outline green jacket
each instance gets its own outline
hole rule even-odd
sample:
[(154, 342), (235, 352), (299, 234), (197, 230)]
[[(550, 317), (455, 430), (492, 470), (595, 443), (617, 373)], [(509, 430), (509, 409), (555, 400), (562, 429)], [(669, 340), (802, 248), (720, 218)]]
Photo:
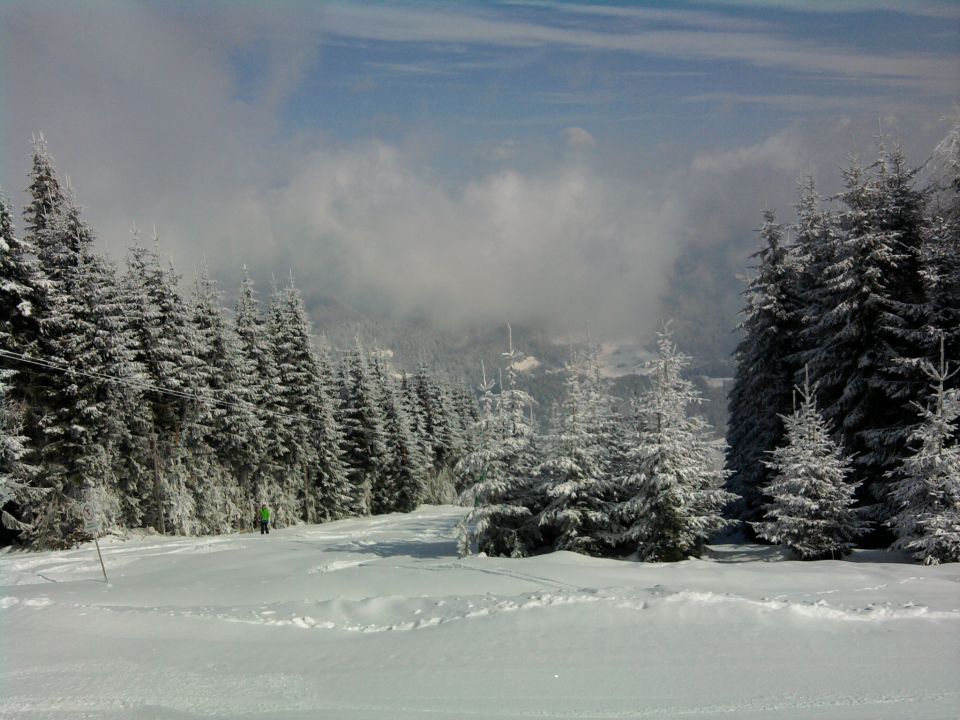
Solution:
[(260, 509), (260, 520), (267, 522), (270, 520), (270, 510), (267, 506)]

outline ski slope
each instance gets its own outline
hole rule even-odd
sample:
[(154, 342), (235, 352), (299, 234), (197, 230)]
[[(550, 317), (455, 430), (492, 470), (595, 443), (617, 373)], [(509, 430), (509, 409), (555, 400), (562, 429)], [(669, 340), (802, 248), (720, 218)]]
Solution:
[(960, 566), (923, 567), (884, 553), (860, 552), (847, 561), (785, 562), (775, 548), (715, 545), (706, 559), (661, 565), (594, 559), (563, 552), (529, 559), (457, 558), (453, 530), (464, 509), (428, 506), (412, 514), (375, 517), (254, 534), (198, 538), (146, 537), (101, 542), (111, 584), (104, 584), (93, 544), (67, 552), (0, 554), (0, 718), (56, 719), (229, 718), (369, 720), (521, 718), (610, 719), (659, 717), (928, 719), (960, 717)]

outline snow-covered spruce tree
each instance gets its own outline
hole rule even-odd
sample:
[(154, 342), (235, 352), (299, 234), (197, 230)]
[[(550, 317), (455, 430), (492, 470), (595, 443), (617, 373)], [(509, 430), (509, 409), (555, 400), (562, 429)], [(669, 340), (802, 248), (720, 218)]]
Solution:
[(383, 472), (381, 481), (373, 490), (373, 513), (398, 512), (409, 512), (415, 510), (424, 497), (427, 468), (421, 459), (408, 416), (399, 390), (388, 376), (382, 355), (376, 352), (372, 359), (372, 371), (377, 387), (383, 414), (385, 438), (388, 451), (388, 462)]
[(344, 438), (339, 416), (339, 394), (325, 338), (321, 340), (316, 350), (316, 357), (320, 383), (318, 391), (323, 397), (314, 428), (315, 445), (318, 453), (316, 478), (317, 506), (318, 517), (322, 520), (334, 520), (346, 517), (351, 513), (353, 502), (352, 486), (348, 473), (344, 452)]
[(632, 497), (620, 502), (614, 513), (623, 528), (614, 540), (625, 549), (633, 548), (643, 560), (672, 561), (699, 554), (710, 536), (730, 523), (721, 516), (722, 509), (736, 497), (722, 488), (729, 474), (715, 461), (716, 444), (709, 426), (702, 417), (688, 414), (689, 406), (703, 401), (691, 382), (683, 377), (682, 371), (689, 363), (688, 357), (677, 350), (667, 326), (659, 332), (658, 357), (647, 367), (651, 382), (649, 390), (642, 395), (637, 406), (637, 434), (633, 439), (634, 445), (626, 450), (621, 483), (632, 491)]
[(867, 524), (862, 520), (860, 511), (854, 508), (856, 483), (848, 481), (851, 465), (839, 446), (831, 437), (830, 427), (816, 407), (815, 390), (805, 381), (801, 396), (801, 405), (792, 415), (783, 417), (786, 428), (785, 444), (772, 452), (768, 464), (775, 474), (763, 491), (773, 499), (767, 506), (764, 520), (754, 524), (759, 536), (772, 542), (784, 545), (798, 554), (801, 559), (811, 560), (842, 557), (852, 549), (857, 538), (867, 530)]
[[(274, 280), (271, 290), (267, 325), (272, 353), (277, 370), (280, 394), (280, 406), (283, 416), (278, 423), (279, 439), (285, 451), (283, 469), (278, 480), (288, 494), (295, 498), (295, 517), (304, 521), (312, 521), (315, 515), (315, 496), (310, 487), (310, 471), (315, 456), (310, 438), (311, 421), (308, 406), (317, 388), (318, 370), (314, 362), (305, 323), (307, 318), (296, 316), (296, 308), (290, 308), (295, 312), (288, 312), (286, 289), (282, 290)], [(290, 287), (297, 294), (291, 274)]]
[(457, 421), (457, 427), (461, 440), (462, 446), (460, 452), (464, 452), (469, 440), (469, 434), (479, 416), (479, 409), (475, 398), (460, 378), (451, 389), (451, 397), (452, 405)]
[(24, 210), (27, 236), (34, 238), (46, 227), (48, 218), (52, 218), (63, 203), (63, 192), (54, 165), (54, 159), (50, 156), (46, 140), (42, 133), (33, 138), (32, 170), (30, 174), (31, 182), (27, 189), (31, 198)]
[(487, 378), (485, 363), (481, 358), (481, 381), (477, 388), (480, 399), (478, 416), (467, 434), (469, 449), (454, 468), (463, 487), (460, 500), (468, 505), (474, 505), (474, 488), (485, 476), (487, 462), (493, 455), (502, 435), (502, 431), (495, 408), (497, 404), (497, 398), (493, 391), (496, 386), (495, 380)]
[(177, 288), (178, 279), (172, 267), (166, 271), (161, 267), (157, 236), (152, 251), (137, 245), (137, 235), (127, 257), (128, 270), (124, 280), (125, 301), (130, 325), (136, 337), (136, 361), (141, 364), (150, 387), (144, 395), (152, 419), (151, 450), (156, 467), (153, 494), (143, 499), (144, 519), (153, 523), (162, 532), (172, 530), (178, 533), (190, 534), (202, 529), (197, 514), (197, 498), (204, 475), (210, 472), (210, 450), (203, 440), (209, 431), (210, 408), (200, 394), (203, 388), (202, 364), (196, 355), (197, 347), (187, 307)]
[(479, 444), (465, 454), (458, 464), (459, 472), (478, 479), (472, 490), (475, 507), (459, 525), (459, 547), (461, 554), (468, 554), (473, 548), (488, 555), (519, 557), (528, 555), (543, 544), (539, 527), (535, 519), (546, 504), (535, 471), (542, 459), (535, 432), (526, 411), (534, 401), (529, 394), (518, 388), (513, 367), (521, 355), (512, 346), (511, 336), (508, 352), (503, 354), (508, 367), (506, 388), (501, 385), (497, 394), (493, 428), (488, 440)]
[(921, 424), (909, 438), (915, 449), (891, 475), (890, 501), (895, 513), (889, 522), (898, 536), (894, 546), (907, 550), (926, 565), (960, 561), (960, 444), (958, 440), (957, 421), (960, 416), (960, 394), (957, 390), (947, 391), (945, 387), (952, 374), (942, 354), (938, 368), (929, 363), (925, 369), (932, 382), (932, 406), (920, 407)]
[(354, 347), (345, 359), (343, 370), (344, 389), (340, 408), (344, 435), (345, 457), (352, 486), (353, 500), (353, 515), (370, 515), (373, 510), (373, 488), (378, 485), (389, 461), (383, 416), (379, 401), (379, 395), (370, 371), (365, 351), (357, 337)]
[(443, 379), (432, 377), (425, 364), (421, 365), (413, 379), (413, 383), (421, 416), (424, 422), (425, 432), (431, 444), (434, 471), (438, 473), (455, 466), (463, 449), (463, 438), (460, 428), (460, 421), (457, 416), (451, 400), (451, 393), (448, 385)]
[[(17, 237), (10, 205), (5, 195), (0, 189), (0, 349), (16, 353), (26, 353), (39, 335), (35, 310), (38, 298), (42, 291), (43, 281), (34, 258), (35, 250), (28, 242)], [(12, 358), (0, 358), (0, 367), (21, 368), (22, 364)]]
[(252, 446), (261, 451), (258, 465), (251, 481), (251, 490), (254, 501), (249, 510), (251, 520), (261, 503), (267, 503), (275, 512), (276, 521), (282, 525), (291, 522), (296, 503), (283, 495), (277, 481), (285, 466), (286, 447), (281, 443), (284, 432), (279, 374), (269, 342), (269, 335), (266, 325), (261, 318), (260, 306), (254, 284), (244, 265), (242, 282), (237, 296), (235, 316), (235, 331), (239, 340), (242, 371), (248, 382), (252, 400), (258, 411), (258, 422)]
[(413, 462), (419, 468), (425, 484), (422, 501), (435, 504), (452, 504), (457, 502), (456, 490), (448, 475), (435, 473), (432, 440), (427, 430), (426, 418), (420, 403), (415, 384), (405, 372), (401, 376), (398, 390), (400, 403), (408, 419), (414, 454)]
[[(63, 197), (56, 171), (42, 134), (33, 139), (32, 167), (29, 188), (30, 200), (23, 212), (25, 225), (23, 238), (15, 237), (9, 206), (5, 206), (3, 237), (7, 249), (2, 252), (0, 283), (0, 297), (3, 303), (0, 321), (3, 325), (2, 349), (30, 355), (33, 360), (41, 358), (42, 350), (38, 346), (43, 330), (49, 284), (35, 258), (39, 251), (40, 235), (54, 215), (62, 212)], [(32, 455), (42, 443), (42, 433), (39, 427), (39, 418), (44, 414), (38, 397), (54, 371), (47, 367), (8, 358), (0, 359), (0, 366), (16, 370), (16, 374), (9, 379), (11, 396), (24, 402), (24, 432), (28, 439), (28, 450)]]
[(26, 437), (21, 435), (22, 422), (20, 406), (8, 398), (6, 381), (13, 372), (6, 370), (0, 370), (0, 524), (8, 530), (20, 533), (30, 530), (30, 526), (21, 520), (24, 515), (24, 509), (42, 500), (43, 491), (33, 486), (31, 481), (36, 469), (27, 463)]
[(861, 503), (875, 503), (882, 499), (885, 475), (905, 452), (906, 442), (915, 420), (907, 409), (921, 385), (910, 378), (910, 360), (927, 354), (916, 343), (923, 296), (919, 266), (920, 225), (922, 198), (911, 186), (914, 172), (905, 170), (899, 152), (889, 156), (881, 148), (881, 157), (870, 176), (855, 160), (844, 173), (846, 186), (840, 197), (844, 207), (837, 220), (842, 243), (833, 262), (824, 272), (821, 307), (825, 310), (806, 327), (804, 339), (810, 374), (816, 378), (825, 418), (835, 428), (845, 448), (853, 454)]
[(748, 522), (760, 519), (764, 502), (761, 490), (769, 481), (769, 472), (762, 461), (766, 453), (781, 444), (783, 433), (781, 415), (789, 412), (795, 371), (793, 365), (800, 324), (796, 268), (783, 241), (782, 227), (776, 222), (773, 210), (763, 211), (764, 223), (760, 231), (761, 248), (752, 256), (757, 259), (756, 273), (745, 291), (746, 303), (740, 328), (744, 335), (735, 352), (736, 369), (734, 382), (730, 392), (726, 463), (731, 473), (729, 488), (741, 498), (734, 510), (737, 517)]
[(256, 411), (253, 379), (243, 372), (244, 364), (237, 337), (229, 327), (224, 316), (221, 294), (203, 261), (196, 276), (191, 301), (191, 324), (194, 332), (195, 354), (200, 363), (199, 370), (203, 395), (209, 398), (209, 417), (205, 425), (207, 432), (205, 443), (215, 453), (217, 470), (204, 485), (204, 500), (200, 509), (204, 524), (219, 532), (244, 525), (249, 519), (251, 504), (255, 501), (250, 484), (262, 454), (262, 422)]
[[(951, 128), (934, 152), (936, 172), (933, 201), (924, 240), (923, 272), (927, 298), (927, 320), (931, 336), (943, 336), (946, 358), (960, 358), (960, 113), (953, 120)], [(944, 382), (947, 390), (960, 388), (960, 375), (955, 375)]]
[[(6, 478), (6, 491), (0, 490), (0, 495), (6, 498), (0, 505), (4, 526), (11, 530), (23, 530), (21, 509), (27, 499), (24, 494), (28, 475), (25, 456), (27, 452), (27, 438), (22, 435), (22, 404), (9, 394), (18, 374), (29, 368), (21, 359), (2, 353), (28, 354), (35, 343), (39, 334), (35, 309), (42, 287), (41, 277), (32, 255), (32, 248), (16, 236), (10, 205), (0, 190), (0, 475)], [(19, 393), (21, 399), (26, 393)]]
[(132, 433), (136, 430), (137, 392), (128, 386), (137, 374), (113, 266), (95, 254), (93, 234), (83, 220), (72, 190), (65, 190), (61, 205), (38, 235), (39, 263), (48, 282), (43, 310), (43, 333), (35, 346), (40, 357), (53, 368), (37, 391), (38, 417), (38, 474), (48, 491), (31, 522), (33, 539), (42, 545), (69, 543), (80, 529), (78, 502), (87, 497), (97, 501), (101, 518), (107, 526), (124, 524), (133, 512), (123, 498), (119, 474), (128, 468), (124, 453), (129, 450)]
[(609, 551), (608, 539), (615, 531), (615, 522), (609, 511), (617, 499), (615, 456), (614, 450), (622, 445), (616, 432), (621, 425), (616, 422), (612, 400), (603, 388), (596, 363), (574, 358), (567, 367), (566, 395), (552, 432), (544, 438), (544, 460), (536, 470), (547, 503), (536, 518), (545, 543), (557, 550), (568, 550), (590, 555), (603, 555)]
[[(889, 151), (881, 147), (881, 156), (877, 170), (875, 206), (875, 230), (891, 250), (889, 275), (886, 279), (889, 294), (879, 319), (879, 347), (893, 354), (891, 365), (881, 367), (870, 383), (885, 414), (864, 416), (864, 428), (861, 435), (866, 452), (853, 461), (874, 479), (873, 496), (881, 500), (887, 493), (885, 477), (906, 456), (909, 439), (916, 427), (915, 403), (925, 400), (926, 377), (923, 369), (937, 355), (937, 342), (927, 326), (927, 301), (923, 279), (923, 249), (928, 193), (915, 187), (918, 169), (909, 168), (899, 145), (895, 144)], [(890, 509), (881, 505), (881, 519), (889, 516)]]
[(324, 375), (325, 371), (314, 352), (310, 338), (310, 325), (301, 295), (291, 276), (289, 283), (275, 300), (271, 316), (274, 355), (279, 373), (284, 412), (291, 417), (289, 421), (293, 429), (288, 457), (294, 471), (299, 471), (303, 477), (304, 520), (310, 522), (342, 516), (348, 507), (350, 486), (341, 454), (342, 434), (334, 416), (333, 400)]

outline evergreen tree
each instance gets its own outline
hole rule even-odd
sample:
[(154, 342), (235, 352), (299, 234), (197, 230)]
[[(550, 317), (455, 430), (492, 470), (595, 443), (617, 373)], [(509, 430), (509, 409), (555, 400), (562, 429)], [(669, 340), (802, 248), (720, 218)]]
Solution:
[[(42, 134), (33, 139), (31, 182), (27, 189), (30, 194), (30, 201), (24, 209), (25, 235), (18, 244), (14, 238), (12, 224), (8, 217), (9, 233), (5, 238), (12, 250), (5, 258), (3, 271), (12, 273), (10, 277), (22, 288), (29, 288), (29, 298), (16, 298), (21, 293), (4, 278), (5, 293), (12, 292), (15, 296), (8, 299), (17, 302), (17, 311), (10, 315), (9, 337), (4, 340), (15, 351), (31, 355), (34, 363), (17, 365), (11, 391), (15, 398), (24, 400), (24, 431), (34, 452), (44, 442), (39, 420), (45, 413), (39, 396), (51, 385), (51, 376), (56, 371), (37, 363), (43, 359), (44, 350), (39, 344), (46, 331), (48, 297), (51, 287), (39, 262), (34, 262), (32, 256), (41, 255), (45, 239), (51, 237), (47, 227), (56, 217), (62, 217), (64, 198), (53, 162)], [(9, 357), (3, 366), (11, 367)], [(29, 304), (22, 304), (22, 299), (29, 299)]]
[(150, 518), (161, 532), (171, 529), (181, 534), (192, 534), (200, 529), (196, 499), (200, 491), (201, 471), (209, 471), (209, 457), (199, 457), (212, 453), (203, 441), (209, 431), (210, 408), (201, 395), (203, 384), (202, 364), (197, 357), (197, 341), (190, 322), (189, 312), (177, 288), (178, 279), (172, 268), (165, 272), (160, 263), (157, 236), (152, 250), (134, 245), (129, 252), (124, 288), (129, 325), (136, 338), (135, 360), (142, 366), (149, 386), (144, 396), (150, 412), (151, 432), (150, 440), (155, 472), (153, 496), (145, 498), (142, 504), (146, 518)]
[(260, 315), (260, 308), (253, 282), (244, 266), (243, 277), (236, 304), (235, 329), (239, 340), (242, 372), (248, 380), (253, 402), (258, 409), (258, 419), (261, 430), (257, 435), (255, 447), (262, 450), (251, 490), (256, 500), (249, 510), (252, 517), (261, 503), (268, 503), (276, 513), (276, 522), (286, 524), (294, 513), (296, 504), (282, 494), (277, 479), (285, 466), (286, 449), (282, 442), (284, 431), (279, 373), (269, 342), (269, 333)]
[[(43, 282), (34, 258), (35, 250), (30, 243), (17, 237), (10, 206), (6, 197), (0, 189), (0, 350), (23, 354), (28, 351), (38, 334), (35, 312), (38, 297), (42, 291)], [(0, 358), (0, 367), (6, 366), (15, 367), (13, 358)]]
[(62, 197), (62, 204), (39, 234), (41, 268), (48, 279), (44, 302), (43, 334), (34, 347), (49, 371), (36, 389), (38, 442), (38, 473), (48, 491), (32, 522), (34, 537), (42, 544), (61, 544), (79, 530), (78, 502), (86, 498), (97, 500), (99, 513), (106, 526), (121, 524), (134, 515), (120, 493), (130, 488), (121, 486), (118, 476), (127, 466), (123, 453), (130, 448), (131, 433), (136, 429), (137, 394), (129, 385), (138, 378), (112, 266), (93, 252), (94, 236), (82, 219), (79, 205), (69, 187)]
[[(960, 358), (960, 114), (953, 121), (950, 131), (937, 148), (934, 154), (937, 176), (934, 188), (936, 192), (929, 222), (927, 226), (924, 245), (923, 272), (928, 304), (927, 315), (931, 338), (942, 337), (947, 358)], [(955, 375), (944, 380), (947, 390), (960, 388), (960, 376)]]
[(22, 521), (24, 507), (42, 500), (43, 493), (31, 484), (35, 469), (26, 462), (26, 437), (21, 435), (22, 422), (20, 409), (7, 395), (7, 387), (5, 383), (12, 373), (5, 370), (0, 370), (0, 525), (9, 530), (19, 533), (30, 530), (30, 526)]
[(623, 528), (615, 541), (634, 547), (641, 558), (647, 560), (672, 561), (699, 554), (708, 538), (729, 523), (721, 517), (721, 510), (736, 497), (722, 488), (728, 474), (715, 460), (715, 445), (706, 422), (699, 416), (688, 414), (688, 407), (703, 401), (691, 382), (681, 376), (690, 359), (677, 350), (668, 328), (659, 333), (659, 355), (648, 367), (652, 386), (642, 397), (637, 409), (639, 433), (634, 439), (635, 445), (626, 452), (623, 480), (624, 487), (631, 489), (632, 496), (619, 504), (616, 514)]
[(732, 474), (729, 481), (730, 489), (741, 497), (736, 513), (741, 520), (754, 521), (761, 517), (764, 500), (760, 489), (769, 482), (769, 472), (762, 461), (767, 452), (781, 444), (784, 430), (780, 417), (789, 411), (794, 372), (793, 364), (799, 327), (800, 302), (797, 296), (797, 271), (783, 242), (782, 229), (771, 210), (764, 210), (764, 226), (760, 232), (762, 247), (753, 257), (758, 258), (757, 271), (745, 293), (747, 301), (741, 326), (743, 337), (736, 351), (736, 374), (729, 398), (727, 465)]
[[(294, 287), (292, 274), (289, 287), (283, 292), (274, 281), (268, 311), (268, 329), (273, 357), (277, 372), (281, 415), (277, 421), (278, 440), (283, 448), (283, 469), (278, 478), (286, 494), (296, 499), (295, 514), (301, 520), (312, 521), (316, 512), (315, 497), (311, 487), (310, 471), (314, 461), (314, 450), (310, 442), (312, 419), (307, 415), (315, 401), (318, 384), (318, 370), (312, 356), (305, 315), (297, 317), (299, 294)], [(293, 307), (289, 306), (285, 296), (291, 292)]]
[(927, 381), (923, 369), (936, 354), (936, 344), (927, 327), (927, 302), (923, 280), (923, 239), (925, 228), (926, 193), (915, 188), (916, 169), (909, 168), (898, 144), (888, 151), (883, 148), (877, 172), (874, 206), (874, 230), (890, 250), (889, 267), (885, 268), (888, 292), (879, 318), (877, 355), (886, 350), (892, 359), (869, 380), (877, 402), (866, 401), (865, 406), (881, 406), (884, 414), (868, 415), (864, 409), (864, 427), (860, 436), (867, 452), (853, 460), (873, 482), (873, 496), (881, 500), (886, 493), (885, 478), (907, 453), (907, 444), (916, 426), (913, 406), (924, 399)]
[(310, 339), (310, 325), (302, 299), (291, 275), (290, 282), (276, 300), (271, 314), (274, 355), (279, 373), (284, 412), (288, 415), (292, 433), (288, 453), (294, 468), (302, 470), (304, 481), (303, 497), (305, 508), (304, 519), (310, 522), (342, 516), (348, 507), (349, 483), (341, 456), (342, 433), (334, 417), (333, 401), (324, 371), (313, 350)]
[(372, 368), (383, 412), (384, 430), (388, 453), (386, 466), (381, 476), (381, 481), (374, 489), (372, 504), (374, 513), (398, 512), (409, 512), (415, 510), (424, 497), (427, 468), (420, 457), (409, 419), (399, 391), (388, 378), (381, 354), (377, 353), (373, 357)]
[(616, 471), (614, 449), (621, 445), (614, 433), (619, 426), (614, 420), (613, 402), (602, 387), (598, 364), (575, 359), (567, 368), (566, 396), (554, 432), (545, 439), (546, 458), (537, 469), (537, 474), (542, 478), (547, 504), (539, 514), (538, 520), (545, 542), (558, 550), (567, 550), (592, 555), (603, 555), (608, 549), (607, 540), (615, 528), (609, 510), (617, 498)]
[(401, 376), (398, 392), (398, 401), (403, 412), (407, 417), (412, 445), (410, 450), (412, 454), (411, 463), (419, 469), (418, 473), (425, 483), (423, 496), (420, 501), (441, 504), (456, 502), (456, 488), (451, 488), (446, 484), (444, 476), (438, 475), (434, 472), (432, 441), (427, 431), (426, 420), (419, 402), (419, 397), (414, 383), (404, 371)]
[[(458, 544), (462, 555), (474, 548), (488, 555), (519, 557), (528, 555), (544, 543), (536, 519), (546, 504), (535, 471), (542, 459), (533, 426), (529, 421), (526, 411), (534, 399), (518, 388), (513, 367), (520, 353), (512, 347), (512, 334), (504, 358), (508, 366), (508, 385), (504, 387), (502, 381), (495, 408), (493, 428), (485, 430), (489, 435), (489, 441), (484, 441), (465, 454), (458, 466), (462, 472), (478, 479), (472, 490), (475, 506), (460, 524)], [(487, 419), (481, 414), (481, 423)]]
[(25, 225), (28, 243), (36, 245), (36, 240), (47, 226), (48, 221), (60, 212), (64, 199), (59, 180), (44, 137), (42, 133), (33, 139), (32, 170), (30, 174), (31, 182), (27, 190), (30, 194), (30, 201), (24, 210)]
[(757, 534), (764, 539), (789, 547), (803, 559), (837, 558), (849, 552), (858, 536), (862, 535), (867, 527), (854, 507), (856, 483), (847, 481), (850, 470), (850, 462), (831, 438), (829, 425), (821, 416), (809, 385), (805, 383), (800, 407), (790, 416), (783, 417), (786, 428), (785, 444), (773, 451), (768, 464), (775, 474), (764, 490), (772, 498), (763, 521), (756, 523)]
[(374, 489), (382, 481), (382, 477), (389, 462), (384, 423), (377, 390), (371, 374), (365, 353), (357, 337), (353, 351), (347, 356), (344, 366), (344, 396), (341, 403), (341, 412), (345, 453), (349, 475), (353, 488), (353, 514), (363, 516), (373, 512)]
[(453, 456), (455, 449), (452, 445), (456, 432), (452, 425), (452, 420), (449, 416), (447, 404), (440, 386), (430, 374), (426, 365), (420, 364), (413, 381), (420, 413), (423, 419), (425, 434), (429, 440), (434, 472), (439, 473), (449, 464), (457, 462)]
[(909, 551), (926, 565), (960, 561), (960, 444), (957, 440), (957, 420), (960, 415), (960, 392), (946, 390), (946, 383), (955, 372), (950, 372), (944, 359), (942, 343), (939, 367), (928, 364), (926, 370), (932, 382), (933, 407), (921, 407), (922, 422), (909, 438), (916, 450), (904, 459), (900, 467), (890, 474), (893, 481), (889, 496), (896, 513), (890, 521), (897, 534), (896, 546)]
[(325, 339), (317, 350), (316, 360), (319, 374), (318, 403), (313, 430), (313, 436), (317, 454), (315, 478), (318, 517), (322, 520), (334, 520), (349, 516), (353, 505), (352, 488), (344, 455), (344, 441), (343, 430), (338, 418), (339, 398)]
[[(217, 464), (229, 470), (219, 489), (225, 515), (218, 520), (229, 527), (241, 526), (248, 517), (254, 499), (251, 483), (263, 452), (263, 423), (256, 410), (253, 378), (244, 372), (244, 362), (237, 337), (227, 325), (222, 306), (221, 294), (209, 274), (204, 261), (196, 278), (192, 296), (191, 317), (203, 394), (210, 399), (206, 443), (217, 456)], [(213, 489), (208, 481), (208, 493)]]
[(909, 360), (927, 354), (916, 343), (923, 296), (919, 263), (921, 196), (911, 188), (913, 172), (905, 170), (898, 152), (889, 157), (883, 152), (872, 179), (855, 161), (845, 173), (845, 191), (839, 196), (845, 207), (838, 220), (842, 241), (834, 261), (824, 272), (823, 314), (808, 327), (805, 340), (810, 372), (817, 380), (827, 422), (836, 427), (844, 447), (854, 454), (855, 473), (864, 503), (881, 500), (884, 476), (903, 453), (913, 422), (904, 411), (919, 389), (912, 377)]

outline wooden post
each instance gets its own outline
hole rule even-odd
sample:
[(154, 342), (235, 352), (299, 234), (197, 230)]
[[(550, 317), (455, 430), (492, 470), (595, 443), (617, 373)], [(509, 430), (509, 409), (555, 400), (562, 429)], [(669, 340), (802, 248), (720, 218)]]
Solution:
[(105, 583), (109, 585), (109, 581), (106, 572), (105, 567), (100, 548), (99, 547), (98, 539), (95, 536), (95, 543), (98, 554), (98, 556), (101, 566), (102, 571), (104, 578)]
[(155, 488), (155, 500), (157, 507), (159, 523), (158, 529), (160, 533), (165, 535), (165, 523), (159, 462), (156, 433), (154, 433), (151, 439), (154, 470)]

